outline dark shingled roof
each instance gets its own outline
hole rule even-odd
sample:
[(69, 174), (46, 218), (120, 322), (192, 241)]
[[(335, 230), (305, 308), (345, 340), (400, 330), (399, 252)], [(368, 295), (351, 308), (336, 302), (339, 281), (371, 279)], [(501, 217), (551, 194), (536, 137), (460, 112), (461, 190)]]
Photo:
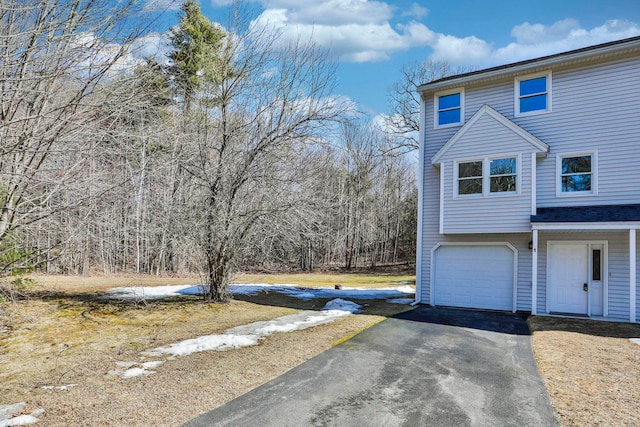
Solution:
[(628, 204), (626, 205), (608, 205), (588, 206), (566, 207), (550, 207), (537, 209), (537, 215), (531, 215), (531, 223), (590, 222), (615, 222), (640, 221), (640, 204)]

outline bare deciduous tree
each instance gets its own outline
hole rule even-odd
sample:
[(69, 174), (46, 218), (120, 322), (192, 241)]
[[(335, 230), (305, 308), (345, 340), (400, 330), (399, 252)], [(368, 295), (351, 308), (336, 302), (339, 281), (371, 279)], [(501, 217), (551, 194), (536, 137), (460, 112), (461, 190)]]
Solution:
[(417, 149), (419, 144), (418, 137), (420, 118), (420, 102), (417, 87), (421, 85), (450, 75), (462, 73), (470, 70), (463, 67), (452, 67), (447, 61), (431, 61), (424, 62), (413, 62), (403, 65), (400, 78), (388, 89), (389, 111), (385, 118), (388, 131), (398, 139), (394, 148), (401, 151), (409, 151)]
[(344, 109), (332, 95), (334, 83), (334, 65), (327, 56), (309, 41), (298, 40), (282, 43), (277, 34), (266, 28), (247, 27), (236, 21), (227, 29), (216, 78), (203, 83), (198, 97), (199, 108), (190, 115), (189, 127), (192, 131), (193, 155), (186, 168), (202, 192), (198, 204), (202, 211), (198, 224), (201, 231), (198, 236), (207, 263), (206, 268), (210, 288), (206, 296), (208, 301), (220, 302), (228, 300), (227, 287), (232, 265), (242, 251), (255, 227), (282, 219), (281, 214), (296, 206), (295, 183), (300, 179), (300, 170), (296, 169), (296, 154), (304, 151), (304, 145), (318, 138), (327, 124), (340, 118)]
[[(140, 33), (130, 18), (139, 11), (136, 1), (102, 2), (87, 0), (40, 0), (36, 1), (0, 0), (0, 243), (5, 242), (11, 234), (56, 212), (78, 203), (79, 199), (61, 196), (78, 177), (87, 165), (87, 150), (95, 140), (96, 106), (93, 102), (100, 83), (106, 75), (125, 66), (128, 45)], [(14, 244), (5, 250), (16, 250)], [(12, 265), (4, 265), (3, 270), (10, 269)]]

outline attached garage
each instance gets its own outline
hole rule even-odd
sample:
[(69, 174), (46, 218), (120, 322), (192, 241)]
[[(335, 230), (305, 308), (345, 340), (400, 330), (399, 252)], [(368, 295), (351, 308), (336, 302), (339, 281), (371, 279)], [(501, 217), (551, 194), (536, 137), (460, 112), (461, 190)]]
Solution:
[(514, 296), (516, 272), (516, 250), (509, 244), (442, 244), (435, 248), (433, 254), (433, 273), (432, 292), (434, 305), (514, 311)]

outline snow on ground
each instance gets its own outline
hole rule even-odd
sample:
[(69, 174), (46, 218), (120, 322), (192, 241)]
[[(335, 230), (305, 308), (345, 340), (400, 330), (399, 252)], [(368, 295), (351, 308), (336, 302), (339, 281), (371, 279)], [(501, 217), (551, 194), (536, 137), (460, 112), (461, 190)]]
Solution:
[[(231, 284), (228, 289), (232, 294), (241, 295), (255, 295), (261, 292), (276, 292), (303, 300), (341, 298), (347, 298), (365, 300), (399, 298), (415, 293), (414, 289), (409, 285), (383, 288), (346, 287), (341, 289), (335, 289), (330, 287), (310, 288), (304, 288), (290, 284)], [(201, 295), (205, 285), (169, 285), (156, 287), (119, 287), (108, 290), (104, 295), (108, 298), (128, 300), (156, 299), (186, 295)]]
[(202, 295), (203, 285), (167, 285), (154, 287), (147, 286), (143, 287), (119, 287), (110, 289), (106, 291), (105, 296), (112, 299), (137, 300), (146, 299), (156, 299), (189, 295)]
[(629, 338), (629, 341), (635, 344), (636, 344), (640, 345), (640, 338)]
[(255, 345), (257, 344), (258, 337), (256, 336), (218, 334), (214, 335), (202, 336), (197, 338), (191, 339), (146, 351), (141, 354), (154, 357), (166, 354), (174, 356), (185, 356), (193, 353), (212, 350), (221, 351)]
[(327, 302), (322, 310), (338, 310), (347, 311), (355, 314), (361, 312), (361, 306), (351, 301), (346, 300), (339, 298)]
[[(261, 321), (239, 326), (229, 329), (223, 334), (216, 334), (198, 337), (141, 352), (141, 358), (152, 357), (156, 358), (163, 357), (167, 360), (171, 360), (178, 356), (187, 356), (196, 352), (209, 351), (222, 351), (256, 345), (265, 337), (277, 333), (282, 333), (305, 329), (334, 321), (360, 311), (361, 306), (351, 301), (339, 299), (335, 299), (328, 302), (321, 311), (304, 311), (267, 321)], [(112, 375), (118, 375), (125, 379), (155, 373), (154, 369), (161, 365), (166, 360), (155, 360), (145, 362), (123, 361), (116, 362), (117, 369), (108, 372)]]
[[(271, 334), (289, 332), (328, 323), (342, 317), (361, 312), (361, 306), (344, 298), (364, 300), (385, 299), (392, 303), (401, 304), (410, 304), (414, 299), (406, 297), (415, 293), (413, 288), (409, 285), (375, 289), (359, 287), (336, 289), (328, 287), (314, 288), (304, 288), (289, 284), (231, 284), (228, 290), (234, 295), (255, 295), (261, 292), (276, 292), (303, 300), (320, 299), (331, 299), (321, 311), (305, 311), (271, 320), (239, 326), (228, 330), (223, 334), (217, 334), (199, 337), (142, 352), (141, 357), (165, 357), (170, 360), (176, 357), (204, 351), (222, 351), (257, 345), (259, 340)], [(106, 298), (126, 300), (156, 299), (186, 295), (201, 295), (205, 285), (169, 285), (154, 287), (121, 287), (108, 290), (105, 294)], [(145, 361), (139, 362), (118, 362), (115, 370), (109, 371), (109, 374), (118, 375), (124, 378), (130, 378), (155, 373), (154, 369), (165, 361)]]
[(69, 385), (55, 386), (50, 386), (52, 385), (46, 386), (45, 386), (40, 387), (44, 390), (51, 390), (66, 391), (70, 388), (77, 386), (77, 384), (67, 384)]
[(0, 405), (0, 427), (19, 426), (37, 423), (40, 420), (36, 417), (46, 412), (42, 409), (37, 409), (31, 412), (31, 414), (24, 414), (13, 417), (14, 415), (24, 411), (26, 405), (25, 401), (10, 405)]

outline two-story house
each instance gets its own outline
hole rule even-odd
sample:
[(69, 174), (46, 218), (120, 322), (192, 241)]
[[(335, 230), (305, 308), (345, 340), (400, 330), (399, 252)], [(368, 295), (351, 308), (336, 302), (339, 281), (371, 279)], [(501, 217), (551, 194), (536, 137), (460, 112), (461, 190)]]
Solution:
[(640, 36), (526, 61), (443, 78), (420, 86), (421, 106), (419, 204), (416, 299), (423, 304), (530, 312), (534, 314), (570, 314), (635, 322), (638, 317), (639, 245), (637, 231), (640, 227)]

